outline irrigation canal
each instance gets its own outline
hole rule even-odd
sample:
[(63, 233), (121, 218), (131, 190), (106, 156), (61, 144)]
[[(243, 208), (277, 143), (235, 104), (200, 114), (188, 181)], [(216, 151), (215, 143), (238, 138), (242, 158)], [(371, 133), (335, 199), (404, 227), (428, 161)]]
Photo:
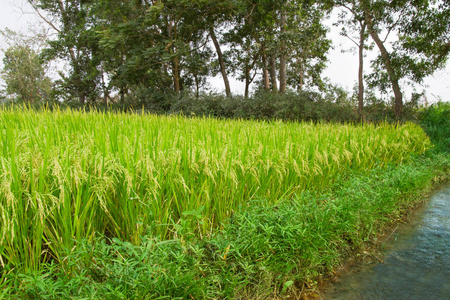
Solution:
[(370, 263), (366, 262), (353, 268), (345, 275), (334, 283), (330, 283), (322, 295), (324, 300), (331, 299), (422, 299), (428, 300), (435, 299), (450, 299), (450, 183), (447, 183), (434, 193), (427, 204), (417, 212), (411, 223), (400, 225), (387, 242), (382, 262)]

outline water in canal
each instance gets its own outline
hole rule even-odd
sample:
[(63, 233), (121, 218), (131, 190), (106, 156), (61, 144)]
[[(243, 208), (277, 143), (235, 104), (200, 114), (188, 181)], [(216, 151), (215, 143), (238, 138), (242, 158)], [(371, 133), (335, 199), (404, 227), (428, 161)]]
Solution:
[(427, 300), (444, 299), (450, 299), (450, 183), (447, 183), (434, 193), (427, 204), (416, 214), (411, 223), (399, 226), (387, 243), (382, 263), (370, 264), (365, 264), (354, 269), (334, 283), (328, 285), (322, 299), (423, 299)]

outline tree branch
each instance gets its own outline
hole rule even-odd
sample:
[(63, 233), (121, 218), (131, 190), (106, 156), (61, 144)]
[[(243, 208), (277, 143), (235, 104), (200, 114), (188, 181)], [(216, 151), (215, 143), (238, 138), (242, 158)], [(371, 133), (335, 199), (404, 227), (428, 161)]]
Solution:
[(347, 34), (346, 33), (342, 33), (342, 36), (346, 37), (351, 41), (359, 48), (360, 46), (360, 44), (358, 43), (351, 37)]
[(394, 28), (397, 27), (398, 24), (402, 18), (403, 13), (405, 9), (405, 7), (403, 7), (396, 22), (393, 23), (391, 27), (390, 25), (388, 28), (388, 32), (387, 32), (385, 37), (383, 41), (383, 43), (386, 42), (387, 39)]
[(56, 31), (59, 33), (61, 33), (61, 30), (56, 27), (53, 23), (43, 16), (37, 7), (33, 4), (31, 0), (28, 0), (28, 2), (33, 8), (40, 18), (50, 26)]

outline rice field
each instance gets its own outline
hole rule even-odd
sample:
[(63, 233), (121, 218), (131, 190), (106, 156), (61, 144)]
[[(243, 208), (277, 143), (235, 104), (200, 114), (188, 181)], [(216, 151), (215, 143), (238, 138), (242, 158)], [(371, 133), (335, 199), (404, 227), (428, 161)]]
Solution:
[(241, 207), (250, 205), (253, 199), (266, 199), (270, 204), (306, 190), (322, 190), (337, 180), (349, 170), (363, 171), (388, 164), (399, 164), (413, 154), (421, 154), (432, 145), (420, 127), (410, 123), (402, 125), (349, 125), (271, 122), (201, 118), (189, 119), (177, 116), (161, 116), (97, 112), (61, 111), (35, 111), (27, 109), (0, 109), (0, 269), (3, 273), (14, 268), (33, 271), (38, 270), (41, 262), (60, 258), (64, 250), (72, 249), (78, 240), (84, 238), (91, 239), (98, 233), (136, 243), (145, 235), (166, 239), (182, 239), (194, 234), (200, 237), (210, 235)]

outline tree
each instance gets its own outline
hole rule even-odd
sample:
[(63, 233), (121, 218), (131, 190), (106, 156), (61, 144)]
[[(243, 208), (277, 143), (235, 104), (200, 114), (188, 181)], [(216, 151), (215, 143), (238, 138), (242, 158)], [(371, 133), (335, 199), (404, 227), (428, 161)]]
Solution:
[(223, 55), (221, 49), (220, 45), (216, 36), (213, 26), (212, 25), (209, 31), (210, 35), (210, 36), (213, 42), (217, 55), (222, 77), (224, 81), (226, 95), (229, 96), (231, 95), (231, 90), (229, 82)]
[[(399, 80), (403, 78), (408, 78), (415, 82), (421, 82), (425, 76), (431, 74), (438, 68), (442, 67), (447, 59), (450, 48), (449, 33), (450, 14), (449, 9), (449, 1), (407, 0), (392, 1), (378, 0), (371, 1), (364, 0), (358, 2), (370, 35), (380, 51), (380, 57), (374, 61), (374, 67), (379, 69), (381, 63), (384, 68), (384, 72), (372, 73), (372, 80), (384, 84), (388, 81), (393, 89), (395, 100), (394, 107), (395, 115), (398, 119), (402, 114), (403, 103)], [(396, 31), (398, 39), (391, 44), (392, 50), (388, 51), (386, 39), (382, 39), (380, 35), (383, 31), (388, 34)]]
[(326, 30), (321, 23), (329, 8), (324, 1), (319, 3), (305, 0), (287, 0), (285, 1), (242, 1), (231, 27), (225, 37), (232, 49), (228, 53), (232, 54), (234, 73), (239, 74), (239, 78), (246, 81), (246, 92), (250, 83), (256, 75), (262, 76), (262, 89), (282, 93), (286, 91), (287, 86), (294, 86), (301, 89), (307, 78), (312, 85), (321, 85), (320, 74), (325, 67), (326, 54), (332, 43), (326, 39)]
[[(198, 98), (200, 93), (200, 88), (207, 86), (207, 78), (211, 72), (210, 63), (210, 59), (212, 55), (211, 50), (207, 48), (203, 51), (190, 51), (188, 56), (186, 56), (184, 66), (185, 64), (186, 71), (192, 76), (186, 76), (184, 83), (187, 86), (192, 86), (194, 89), (196, 98)], [(201, 45), (194, 44), (198, 47)]]
[[(219, 59), (221, 72), (225, 81), (227, 77), (224, 60), (220, 48), (220, 39), (217, 35), (217, 28), (222, 21), (222, 15), (228, 10), (226, 0), (219, 5), (213, 1), (177, 1), (173, 0), (155, 1), (138, 1), (126, 2), (115, 0), (103, 0), (96, 3), (96, 14), (102, 21), (98, 33), (101, 48), (106, 52), (112, 54), (108, 64), (108, 70), (112, 75), (113, 82), (120, 81), (130, 87), (138, 86), (166, 93), (172, 91), (179, 94), (184, 89), (195, 88), (197, 93), (201, 84), (210, 73), (209, 63), (212, 57), (212, 52), (208, 42), (212, 37)], [(227, 92), (231, 91), (228, 84)]]
[(280, 38), (281, 36), (280, 43), (280, 62), (279, 79), (280, 83), (279, 90), (280, 93), (285, 93), (287, 85), (287, 65), (286, 67), (287, 61), (286, 37), (287, 23), (287, 3), (284, 3), (280, 11)]
[(361, 7), (364, 15), (364, 19), (368, 29), (368, 31), (378, 48), (381, 54), (381, 58), (383, 62), (388, 75), (389, 80), (391, 83), (395, 98), (394, 111), (397, 118), (401, 117), (403, 105), (402, 94), (400, 89), (399, 82), (400, 77), (397, 70), (393, 66), (391, 58), (391, 55), (386, 48), (385, 43), (386, 39), (382, 40), (379, 34), (381, 26), (385, 25), (387, 27), (388, 33), (393, 29), (394, 29), (398, 21), (391, 16), (399, 15), (400, 19), (402, 16), (402, 12), (396, 4), (392, 5), (383, 1), (371, 1), (365, 0), (361, 2)]
[(235, 11), (228, 32), (224, 34), (225, 39), (229, 44), (232, 50), (228, 52), (233, 60), (231, 66), (233, 74), (238, 74), (238, 79), (246, 81), (246, 90), (245, 95), (248, 95), (249, 85), (254, 79), (258, 75), (262, 76), (262, 85), (265, 90), (269, 90), (272, 84), (272, 89), (276, 90), (275, 61), (275, 57), (279, 55), (276, 50), (276, 43), (275, 39), (278, 19), (278, 13), (283, 1), (255, 0), (249, 1), (237, 1)]
[(1, 72), (1, 78), (5, 81), (6, 87), (5, 91), (8, 95), (15, 96), (21, 101), (31, 103), (46, 100), (50, 97), (52, 83), (50, 79), (46, 74), (48, 70), (48, 64), (41, 59), (39, 52), (39, 48), (46, 39), (45, 33), (39, 33), (30, 38), (28, 38), (18, 33), (8, 29), (3, 30), (5, 31), (0, 31), (1, 35), (9, 41), (9, 47), (3, 51), (5, 55), (3, 59), (4, 68)]
[(99, 39), (99, 48), (108, 55), (104, 61), (105, 70), (109, 75), (109, 83), (113, 89), (118, 91), (122, 103), (129, 89), (138, 87), (151, 88), (153, 92), (166, 92), (170, 90), (174, 79), (169, 68), (172, 58), (169, 52), (174, 50), (170, 45), (166, 48), (169, 43), (167, 33), (163, 33), (161, 29), (163, 20), (160, 16), (161, 6), (148, 4), (135, 1), (102, 0), (93, 3), (92, 14), (99, 19), (96, 32)]
[[(360, 7), (358, 1), (345, 1), (339, 2), (338, 0), (337, 4), (345, 9), (339, 15), (339, 19), (336, 25), (344, 25), (341, 29), (341, 35), (347, 37), (351, 42), (355, 44), (358, 49), (358, 57), (359, 61), (358, 74), (358, 111), (361, 116), (363, 112), (364, 102), (364, 50), (371, 49), (371, 46), (365, 45), (368, 38), (367, 28), (364, 16)], [(358, 33), (358, 37), (354, 37), (351, 33)], [(352, 17), (347, 17), (349, 12)]]
[(402, 52), (402, 56), (407, 56), (411, 59), (405, 63), (408, 63), (409, 76), (418, 82), (422, 82), (423, 78), (431, 74), (437, 69), (445, 67), (450, 53), (450, 1), (446, 0), (440, 1), (427, 1), (421, 6), (413, 6), (407, 13), (400, 26), (399, 37), (399, 41), (396, 46), (398, 50)]
[(232, 74), (236, 76), (238, 80), (245, 82), (244, 97), (249, 98), (250, 85), (258, 74), (258, 69), (255, 67), (260, 56), (261, 49), (258, 44), (253, 43), (252, 39), (245, 35), (241, 38), (236, 35), (229, 35), (225, 38), (228, 40), (230, 49), (225, 53), (230, 63), (229, 67)]
[[(93, 0), (27, 0), (43, 20), (49, 24), (57, 33), (57, 38), (48, 42), (49, 47), (43, 51), (43, 56), (48, 60), (61, 59), (69, 62), (70, 68), (68, 75), (60, 73), (63, 78), (56, 83), (58, 83), (63, 95), (67, 95), (69, 99), (77, 98), (82, 105), (88, 100), (92, 102), (97, 100), (101, 91), (101, 83), (103, 74), (101, 72), (101, 62), (103, 59), (103, 54), (99, 49), (95, 31), (96, 27), (96, 20), (89, 11), (92, 7)], [(42, 12), (43, 9), (49, 17), (44, 16)]]
[(325, 86), (321, 75), (326, 66), (327, 58), (326, 54), (331, 47), (331, 41), (326, 38), (327, 30), (323, 24), (323, 20), (328, 13), (328, 6), (324, 3), (309, 3), (305, 1), (300, 7), (292, 7), (288, 9), (287, 29), (284, 35), (288, 57), (287, 83), (301, 92), (307, 86), (311, 87), (315, 86), (322, 90)]

